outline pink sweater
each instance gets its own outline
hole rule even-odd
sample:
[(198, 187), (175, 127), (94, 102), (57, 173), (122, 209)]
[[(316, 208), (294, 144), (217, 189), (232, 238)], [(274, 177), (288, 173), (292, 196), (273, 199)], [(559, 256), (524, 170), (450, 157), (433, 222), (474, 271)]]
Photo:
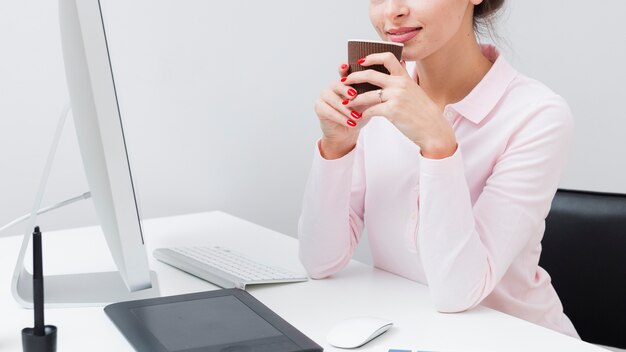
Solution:
[(339, 271), (349, 262), (363, 230), (367, 228), (374, 266), (429, 286), (436, 309), (442, 312), (461, 312), (480, 304), (572, 336), (578, 335), (565, 314), (548, 273), (538, 265), (547, 214), (565, 164), (573, 127), (570, 109), (563, 99), (540, 83), (520, 74), (491, 46), (483, 46), (483, 52), (494, 64), (484, 78), (463, 100), (445, 107), (444, 116), (454, 129), (459, 146), (455, 154), (446, 159), (434, 160), (422, 157), (418, 148), (383, 117), (374, 118), (361, 132), (356, 148), (339, 160), (322, 159), (317, 146), (304, 197), (303, 208), (299, 223), (300, 259), (312, 278), (323, 278)]

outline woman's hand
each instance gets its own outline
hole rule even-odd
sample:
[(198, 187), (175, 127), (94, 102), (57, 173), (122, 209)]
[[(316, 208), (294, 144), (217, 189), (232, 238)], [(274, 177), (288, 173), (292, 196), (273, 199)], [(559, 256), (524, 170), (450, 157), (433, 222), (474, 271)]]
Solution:
[(372, 70), (368, 70), (351, 73), (345, 80), (346, 85), (368, 82), (382, 88), (382, 89), (361, 94), (353, 99), (349, 105), (361, 107), (362, 119), (368, 119), (374, 116), (383, 116), (396, 126), (403, 134), (420, 147), (423, 157), (438, 159), (450, 156), (456, 151), (457, 144), (453, 129), (443, 116), (439, 108), (426, 94), (423, 90), (410, 76), (403, 65), (390, 53), (370, 54), (361, 61), (361, 65), (366, 66), (378, 64), (383, 65), (390, 73), (389, 75)]
[(361, 113), (350, 108), (349, 104), (357, 95), (356, 90), (344, 83), (349, 67), (347, 64), (342, 64), (339, 69), (339, 73), (342, 79), (331, 84), (328, 88), (321, 92), (319, 99), (315, 102), (315, 111), (320, 121), (320, 124), (323, 134), (320, 147), (320, 151), (323, 157), (327, 159), (334, 159), (342, 157), (353, 149), (356, 144), (360, 130), (366, 123), (366, 119), (363, 119)]

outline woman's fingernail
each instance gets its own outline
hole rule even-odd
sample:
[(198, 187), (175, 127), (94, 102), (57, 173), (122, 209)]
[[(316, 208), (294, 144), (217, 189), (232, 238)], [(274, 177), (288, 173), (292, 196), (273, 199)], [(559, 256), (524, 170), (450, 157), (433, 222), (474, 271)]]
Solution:
[(357, 91), (351, 88), (351, 89), (348, 90), (347, 93), (349, 96), (353, 97), (357, 95)]
[(352, 120), (348, 119), (346, 123), (350, 126), (352, 127), (356, 126), (356, 122), (355, 122)]
[(357, 63), (359, 64), (363, 64), (364, 63), (366, 59), (364, 58), (362, 58), (358, 60)]
[(347, 78), (348, 77), (342, 77), (341, 80), (341, 82), (345, 82)]
[(347, 99), (343, 100), (342, 103), (343, 105), (347, 105), (349, 102), (349, 100)]
[(360, 119), (362, 116), (363, 115), (355, 111), (351, 111), (351, 116), (355, 118), (356, 119)]
[(346, 64), (342, 64), (341, 67), (341, 69), (347, 69), (348, 67), (348, 65)]

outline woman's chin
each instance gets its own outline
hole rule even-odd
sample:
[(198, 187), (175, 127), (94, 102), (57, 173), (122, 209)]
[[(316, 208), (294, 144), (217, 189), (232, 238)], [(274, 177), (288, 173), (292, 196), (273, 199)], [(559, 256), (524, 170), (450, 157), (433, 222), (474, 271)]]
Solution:
[(418, 45), (408, 45), (404, 47), (402, 54), (402, 59), (406, 61), (418, 61), (422, 60), (427, 57), (431, 54), (425, 50), (424, 46)]

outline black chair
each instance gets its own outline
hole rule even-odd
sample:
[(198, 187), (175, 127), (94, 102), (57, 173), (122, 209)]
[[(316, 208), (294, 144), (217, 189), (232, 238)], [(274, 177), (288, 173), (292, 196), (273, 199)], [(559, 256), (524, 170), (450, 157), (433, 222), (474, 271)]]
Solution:
[(542, 244), (543, 248), (539, 265), (547, 270), (552, 278), (552, 282), (563, 304), (564, 310), (573, 323), (583, 340), (592, 343), (621, 348), (626, 348), (626, 195), (583, 191), (563, 190), (559, 189), (552, 203), (552, 207), (546, 221), (546, 229)]

